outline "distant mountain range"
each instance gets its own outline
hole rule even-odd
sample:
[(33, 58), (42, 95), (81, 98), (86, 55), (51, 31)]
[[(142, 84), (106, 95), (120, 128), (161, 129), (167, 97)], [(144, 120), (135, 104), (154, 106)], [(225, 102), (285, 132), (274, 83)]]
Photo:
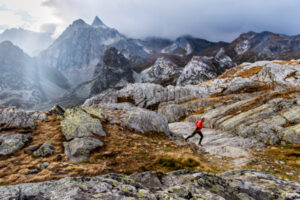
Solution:
[[(110, 88), (118, 88), (129, 82), (151, 82), (166, 85), (170, 84), (177, 85), (195, 84), (213, 78), (229, 68), (244, 62), (252, 62), (260, 60), (289, 59), (295, 59), (300, 58), (300, 36), (290, 36), (268, 32), (257, 33), (251, 32), (242, 34), (231, 43), (221, 42), (212, 42), (186, 35), (180, 37), (173, 41), (168, 39), (151, 37), (142, 40), (129, 38), (104, 24), (99, 18), (96, 17), (91, 25), (80, 19), (75, 21), (54, 41), (45, 33), (36, 33), (22, 29), (11, 29), (0, 34), (0, 41), (7, 40), (12, 42), (3, 41), (0, 45), (0, 70), (9, 75), (0, 79), (0, 104), (9, 105), (14, 105), (25, 108), (32, 108), (42, 102), (46, 103), (53, 102), (59, 103), (62, 98), (65, 103), (67, 97), (84, 99)], [(21, 50), (22, 49), (35, 57), (31, 57)], [(19, 81), (17, 85), (12, 83), (15, 79)], [(116, 59), (114, 61), (106, 59)]]
[(49, 33), (43, 33), (35, 32), (31, 31), (20, 28), (11, 28), (13, 29), (8, 29), (4, 31), (4, 32), (0, 34), (0, 42), (2, 42), (8, 40), (10, 41), (14, 44), (18, 46), (24, 51), (31, 56), (35, 56), (39, 54), (42, 50), (44, 50), (50, 46), (53, 41)]

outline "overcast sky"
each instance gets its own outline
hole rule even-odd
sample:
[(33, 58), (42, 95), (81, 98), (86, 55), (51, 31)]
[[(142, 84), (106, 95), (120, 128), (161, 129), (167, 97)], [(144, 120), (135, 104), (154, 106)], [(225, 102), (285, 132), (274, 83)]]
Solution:
[(54, 33), (54, 37), (58, 35), (71, 23), (79, 17), (90, 24), (96, 15), (108, 26), (115, 28), (125, 35), (136, 38), (143, 38), (149, 36), (167, 37), (173, 39), (183, 34), (187, 34), (214, 41), (230, 41), (243, 32), (252, 31), (260, 32), (264, 30), (291, 35), (300, 34), (300, 0), (0, 0), (0, 31), (12, 27), (20, 27), (36, 31), (44, 31)]

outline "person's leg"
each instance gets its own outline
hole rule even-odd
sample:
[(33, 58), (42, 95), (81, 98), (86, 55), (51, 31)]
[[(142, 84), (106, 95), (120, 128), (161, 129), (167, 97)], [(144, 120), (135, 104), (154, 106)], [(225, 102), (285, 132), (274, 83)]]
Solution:
[(185, 141), (186, 141), (190, 138), (194, 136), (196, 133), (196, 129), (193, 133), (186, 138), (185, 137)]
[(200, 146), (203, 138), (203, 135), (201, 131), (197, 133), (201, 136), (200, 137), (199, 144)]

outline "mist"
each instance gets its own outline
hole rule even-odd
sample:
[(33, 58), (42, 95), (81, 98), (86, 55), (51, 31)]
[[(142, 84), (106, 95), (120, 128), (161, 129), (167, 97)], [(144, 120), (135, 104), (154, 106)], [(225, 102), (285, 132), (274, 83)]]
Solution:
[(162, 1), (156, 0), (122, 0), (106, 1), (102, 0), (98, 1), (90, 0), (83, 1), (75, 0), (47, 0), (41, 5), (51, 8), (55, 16), (61, 19), (62, 23), (57, 29), (57, 33), (77, 18), (81, 18), (90, 23), (96, 15), (100, 17), (104, 23), (111, 27), (115, 28), (128, 36), (136, 38), (144, 38), (150, 36), (163, 37), (173, 39), (179, 36), (186, 34), (213, 41), (225, 41), (229, 42), (242, 33), (250, 31), (260, 32), (267, 31), (291, 35), (300, 34), (300, 28), (296, 19), (299, 19), (300, 15), (299, 9), (300, 5), (300, 1), (294, 0), (268, 0), (264, 1), (256, 0), (249, 1), (231, 0), (216, 0), (212, 1), (204, 0), (166, 0)]

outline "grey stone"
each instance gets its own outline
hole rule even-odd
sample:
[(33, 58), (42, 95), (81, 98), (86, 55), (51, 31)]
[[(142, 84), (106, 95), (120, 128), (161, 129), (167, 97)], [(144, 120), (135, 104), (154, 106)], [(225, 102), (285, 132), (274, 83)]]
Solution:
[(36, 126), (35, 120), (39, 120), (44, 121), (46, 118), (46, 114), (41, 112), (33, 111), (26, 111), (21, 109), (17, 109), (13, 107), (5, 107), (1, 108), (0, 106), (0, 122), (4, 122), (5, 124), (5, 126), (11, 126), (23, 128), (29, 128), (34, 129)]
[(37, 150), (33, 152), (33, 156), (36, 157), (45, 157), (53, 155), (54, 152), (52, 144), (50, 142), (46, 142), (41, 146), (37, 149)]
[[(21, 197), (25, 199), (31, 198), (48, 199), (58, 200), (63, 199), (103, 199), (107, 200), (114, 199), (201, 199), (216, 200), (233, 199), (242, 200), (247, 199), (254, 200), (272, 200), (295, 199), (300, 198), (299, 190), (300, 184), (295, 182), (282, 179), (268, 173), (254, 170), (238, 170), (226, 172), (219, 175), (215, 175), (198, 171), (191, 172), (184, 170), (179, 170), (162, 175), (160, 180), (156, 183), (161, 185), (153, 190), (149, 190), (153, 185), (151, 183), (148, 187), (148, 183), (143, 184), (143, 175), (136, 174), (132, 177), (138, 177), (136, 182), (131, 176), (127, 176), (116, 174), (109, 174), (93, 177), (83, 177), (73, 178), (69, 177), (58, 180), (49, 181), (37, 183), (29, 183), (11, 186), (0, 186), (0, 199), (7, 200)], [(150, 172), (151, 176), (156, 176)]]
[(73, 139), (69, 142), (64, 142), (65, 152), (65, 153), (69, 159), (69, 160), (74, 161), (80, 162), (81, 161), (87, 160), (89, 155), (91, 151), (98, 147), (99, 147), (103, 146), (103, 142), (100, 141), (100, 140), (93, 138), (88, 138), (84, 137), (86, 138), (77, 138)]
[(99, 120), (92, 117), (90, 115), (80, 108), (72, 108), (65, 111), (64, 118), (61, 122), (62, 132), (67, 140), (70, 140), (74, 138), (87, 137), (95, 135), (104, 136), (106, 136), (106, 134), (103, 130), (101, 123)]
[(49, 165), (49, 163), (47, 162), (40, 162), (42, 163), (38, 163), (36, 166), (37, 168), (41, 170), (46, 169)]
[(25, 149), (26, 154), (27, 153), (31, 153), (36, 150), (41, 146), (39, 145), (32, 145), (28, 147)]
[(168, 122), (166, 118), (158, 113), (141, 108), (136, 107), (131, 104), (127, 103), (121, 103), (117, 104), (101, 104), (100, 108), (105, 110), (112, 114), (109, 116), (111, 123), (117, 123), (121, 125), (122, 126), (130, 128), (135, 130), (135, 131), (143, 133), (148, 132), (155, 132), (164, 133), (169, 136), (169, 131)]
[(0, 135), (0, 155), (8, 155), (16, 152), (24, 147), (27, 141), (29, 141), (29, 137), (23, 134), (4, 133)]

